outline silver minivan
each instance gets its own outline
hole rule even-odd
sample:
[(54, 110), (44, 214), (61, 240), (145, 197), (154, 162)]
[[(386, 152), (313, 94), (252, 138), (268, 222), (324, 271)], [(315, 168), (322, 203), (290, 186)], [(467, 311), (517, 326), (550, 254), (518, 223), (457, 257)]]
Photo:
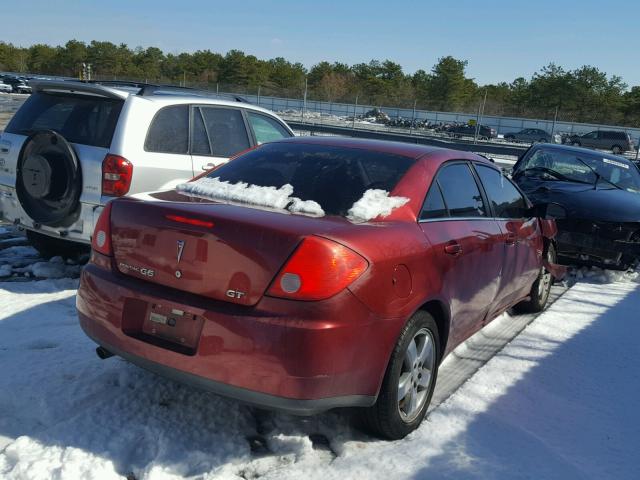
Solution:
[(284, 121), (271, 112), (230, 96), (223, 98), (194, 90), (148, 85), (104, 85), (71, 81), (32, 81), (33, 93), (15, 114), (0, 137), (0, 219), (26, 229), (29, 240), (44, 256), (64, 255), (90, 243), (95, 223), (105, 203), (115, 197), (171, 188), (228, 160), (231, 156), (261, 143), (293, 136), (293, 132)]
[(567, 142), (575, 146), (580, 146), (590, 148), (605, 150), (609, 150), (616, 154), (634, 150), (633, 144), (628, 133), (620, 130), (597, 130), (581, 135), (574, 135), (570, 137)]

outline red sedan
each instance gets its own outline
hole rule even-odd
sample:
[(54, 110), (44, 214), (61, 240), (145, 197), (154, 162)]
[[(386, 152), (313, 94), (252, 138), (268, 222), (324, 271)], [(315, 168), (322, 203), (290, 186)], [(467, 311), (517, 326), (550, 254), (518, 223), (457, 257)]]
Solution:
[(514, 184), (486, 159), (471, 153), (398, 143), (307, 137), (268, 143), (241, 155), (226, 164), (174, 190), (115, 200), (104, 208), (94, 232), (92, 257), (82, 276), (76, 304), (82, 328), (99, 346), (98, 353), (104, 358), (115, 354), (156, 373), (255, 405), (298, 414), (312, 414), (337, 407), (362, 406), (370, 429), (385, 438), (401, 438), (419, 426), (434, 390), (439, 362), (455, 347), (508, 308), (539, 312), (547, 302), (553, 271), (555, 222), (543, 219)]

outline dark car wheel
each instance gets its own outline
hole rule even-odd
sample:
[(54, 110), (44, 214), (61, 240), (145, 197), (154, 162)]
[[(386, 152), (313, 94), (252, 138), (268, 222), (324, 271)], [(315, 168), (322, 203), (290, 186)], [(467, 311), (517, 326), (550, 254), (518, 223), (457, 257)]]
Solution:
[(370, 431), (378, 436), (393, 440), (403, 438), (419, 426), (425, 415), (435, 387), (440, 356), (440, 348), (438, 330), (433, 318), (428, 312), (418, 311), (405, 325), (392, 353), (377, 401), (374, 405), (363, 412), (366, 426)]
[(31, 245), (39, 252), (41, 256), (48, 259), (55, 256), (59, 256), (65, 258), (77, 259), (82, 256), (90, 253), (90, 246), (66, 240), (51, 237), (31, 230), (27, 230), (26, 235)]
[[(521, 302), (514, 306), (514, 310), (519, 313), (534, 313), (541, 312), (545, 307), (548, 301), (553, 279), (551, 274), (543, 265), (536, 280), (533, 284), (530, 293), (530, 300)], [(547, 262), (552, 264), (556, 262), (556, 251), (553, 244), (550, 243), (545, 254)]]

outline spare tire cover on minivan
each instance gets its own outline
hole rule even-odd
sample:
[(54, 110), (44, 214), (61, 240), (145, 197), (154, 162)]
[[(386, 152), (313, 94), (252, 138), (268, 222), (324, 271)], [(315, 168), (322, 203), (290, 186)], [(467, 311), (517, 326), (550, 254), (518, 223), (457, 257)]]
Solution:
[(24, 210), (34, 222), (54, 227), (71, 225), (78, 218), (79, 208), (79, 199), (82, 188), (82, 180), (79, 162), (76, 154), (70, 143), (60, 134), (51, 130), (43, 130), (34, 133), (27, 138), (20, 153), (17, 164), (16, 190), (18, 198)]

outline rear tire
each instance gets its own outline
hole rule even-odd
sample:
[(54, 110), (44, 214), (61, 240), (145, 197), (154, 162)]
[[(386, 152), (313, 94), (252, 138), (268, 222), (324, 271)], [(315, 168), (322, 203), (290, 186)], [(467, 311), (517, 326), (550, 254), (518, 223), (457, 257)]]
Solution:
[(66, 259), (78, 259), (79, 257), (90, 253), (90, 246), (66, 240), (51, 237), (31, 230), (26, 230), (26, 236), (32, 246), (39, 252), (41, 256), (47, 259), (57, 256), (60, 256)]
[[(514, 306), (514, 310), (519, 313), (537, 313), (543, 311), (547, 304), (553, 280), (551, 273), (543, 265), (536, 280), (533, 284), (530, 293), (530, 300), (521, 302)], [(554, 245), (550, 243), (545, 253), (546, 259), (549, 263), (556, 263), (556, 251)]]
[(424, 311), (418, 311), (407, 323), (403, 329), (391, 355), (377, 401), (373, 406), (364, 410), (365, 427), (376, 436), (392, 440), (401, 439), (417, 428), (426, 414), (435, 386), (441, 352), (437, 325), (431, 315)]

